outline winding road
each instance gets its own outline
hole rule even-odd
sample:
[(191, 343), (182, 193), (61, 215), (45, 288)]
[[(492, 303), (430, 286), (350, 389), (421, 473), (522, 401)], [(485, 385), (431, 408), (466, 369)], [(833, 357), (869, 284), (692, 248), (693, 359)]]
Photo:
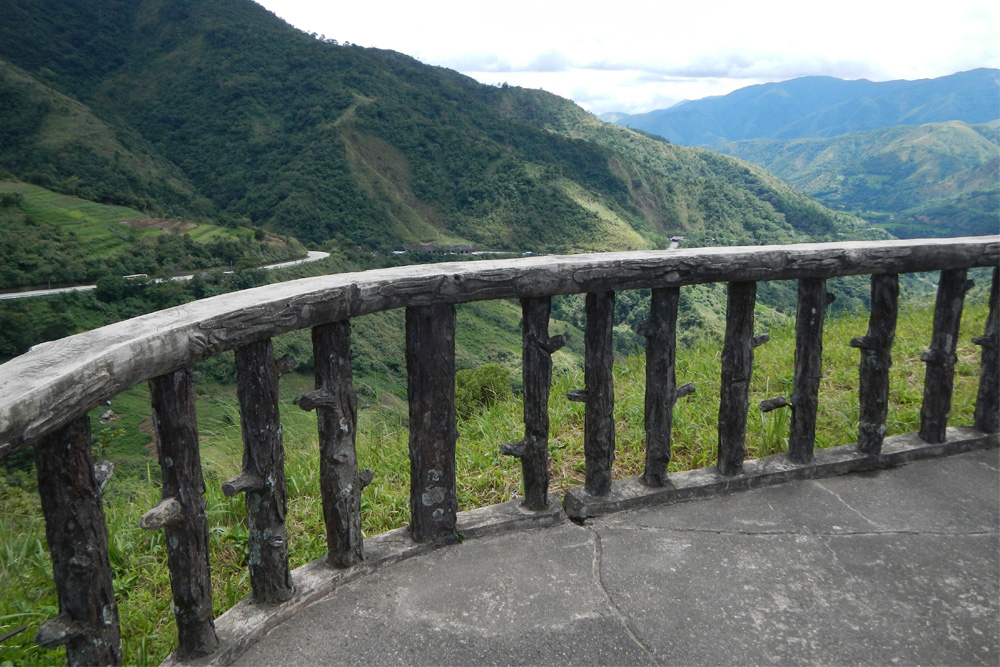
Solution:
[[(96, 285), (79, 285), (68, 287), (34, 290), (15, 292), (0, 293), (0, 300), (19, 299), (46, 296), (77, 291), (88, 291), (96, 289)], [(265, 270), (271, 270), (285, 268), (305, 263), (322, 260), (329, 256), (329, 253), (320, 251), (309, 251), (306, 257), (301, 259), (266, 265), (258, 268)], [(156, 279), (150, 282), (162, 282), (166, 280), (180, 281), (191, 280), (196, 274), (176, 276), (166, 279)]]

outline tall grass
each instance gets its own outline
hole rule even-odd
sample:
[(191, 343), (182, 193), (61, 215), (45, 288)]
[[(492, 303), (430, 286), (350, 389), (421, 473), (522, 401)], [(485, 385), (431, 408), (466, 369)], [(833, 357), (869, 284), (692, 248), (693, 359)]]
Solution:
[[(159, 501), (156, 464), (150, 457), (145, 475), (113, 478), (105, 494), (112, 569), (121, 614), (124, 661), (129, 664), (157, 663), (173, 648), (175, 637), (162, 531), (145, 532), (136, 527), (140, 515)], [(0, 644), (0, 664), (64, 664), (63, 651), (47, 651), (31, 645), (38, 624), (58, 612), (37, 497), (31, 489), (10, 487), (0, 480), (0, 584), (0, 634), (26, 624), (28, 629)], [(241, 444), (235, 400), (215, 394), (199, 411), (210, 533), (214, 611), (218, 615), (250, 592), (245, 564), (247, 532), (242, 498), (226, 499), (220, 485), (238, 472)], [(360, 465), (374, 470), (375, 479), (362, 496), (363, 529), (368, 536), (408, 523), (409, 468), (406, 405), (396, 397), (376, 392), (376, 399), (360, 412), (357, 449)], [(505, 501), (521, 494), (519, 462), (499, 454), (499, 444), (523, 437), (520, 398), (513, 396), (478, 411), (460, 422), (456, 464), (461, 510)], [(315, 417), (293, 405), (293, 396), (310, 383), (306, 378), (286, 378), (281, 397), (286, 449), (290, 557), (292, 568), (324, 555), (326, 548), (319, 489)], [(715, 464), (721, 351), (718, 342), (707, 341), (677, 350), (677, 382), (695, 382), (698, 392), (679, 401), (674, 411), (672, 472)], [(817, 427), (818, 447), (846, 444), (856, 437), (858, 416), (858, 354), (847, 341), (866, 332), (866, 315), (829, 319), (824, 334), (824, 367)], [(889, 435), (918, 429), (924, 367), (918, 358), (930, 339), (931, 306), (910, 305), (900, 315), (890, 383)], [(560, 493), (584, 480), (583, 405), (566, 400), (567, 391), (584, 387), (580, 368), (557, 361), (550, 403), (552, 492)], [(618, 358), (614, 367), (617, 447), (613, 475), (618, 478), (639, 476), (643, 466), (644, 355), (638, 353)], [(986, 315), (985, 298), (970, 298), (963, 319), (951, 423), (971, 424), (979, 371), (979, 350), (968, 341), (982, 333)], [(794, 346), (793, 325), (777, 324), (770, 342), (756, 350), (751, 406), (766, 398), (791, 393)], [(763, 415), (751, 407), (746, 447), (751, 458), (785, 450), (788, 433), (788, 409)]]

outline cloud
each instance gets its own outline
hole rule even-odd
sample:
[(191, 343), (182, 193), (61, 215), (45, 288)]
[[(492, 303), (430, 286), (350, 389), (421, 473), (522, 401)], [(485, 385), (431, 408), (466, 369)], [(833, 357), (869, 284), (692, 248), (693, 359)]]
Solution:
[(897, 3), (862, 0), (840, 0), (836, 3), (807, 3), (800, 0), (718, 0), (696, 3), (669, 3), (658, 0), (633, 0), (626, 6), (609, 5), (606, 0), (547, 1), (507, 0), (502, 6), (446, 0), (415, 3), (410, 0), (383, 0), (376, 12), (362, 3), (333, 5), (322, 0), (260, 0), (299, 28), (344, 41), (400, 51), (427, 63), (455, 69), (484, 82), (540, 88), (574, 100), (592, 111), (622, 110), (636, 112), (669, 106), (676, 101), (726, 93), (748, 85), (812, 75), (874, 80), (930, 78), (979, 67), (1000, 67), (1000, 7), (995, 0), (936, 0), (918, 9), (902, 11)]

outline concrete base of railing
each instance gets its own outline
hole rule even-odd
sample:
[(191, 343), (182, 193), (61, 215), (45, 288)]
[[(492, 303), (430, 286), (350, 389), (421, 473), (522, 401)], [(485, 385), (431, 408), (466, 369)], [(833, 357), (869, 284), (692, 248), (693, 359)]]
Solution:
[(858, 471), (892, 467), (916, 460), (1000, 446), (1000, 434), (987, 434), (971, 428), (947, 428), (945, 443), (931, 444), (923, 441), (914, 433), (885, 438), (880, 456), (874, 457), (860, 453), (855, 444), (816, 450), (813, 463), (795, 464), (783, 453), (744, 462), (743, 473), (732, 476), (722, 476), (715, 467), (670, 474), (668, 486), (656, 488), (645, 486), (636, 478), (613, 482), (610, 494), (598, 497), (587, 494), (581, 486), (569, 490), (564, 501), (564, 509), (568, 517), (576, 520), (655, 505), (660, 505), (772, 485), (792, 480), (810, 479), (834, 476)]
[[(524, 510), (520, 498), (498, 505), (458, 513), (458, 530), (462, 539), (472, 539), (520, 529), (553, 525), (570, 518), (577, 520), (630, 509), (666, 504), (766, 486), (792, 480), (828, 477), (852, 472), (897, 466), (911, 461), (1000, 446), (1000, 434), (986, 434), (970, 428), (947, 428), (946, 443), (930, 445), (912, 434), (886, 438), (880, 457), (864, 456), (853, 445), (817, 450), (811, 464), (793, 464), (784, 453), (745, 462), (743, 473), (725, 478), (712, 468), (671, 474), (669, 486), (650, 489), (634, 479), (613, 482), (611, 494), (601, 497), (590, 496), (579, 487), (570, 490), (561, 505), (557, 497), (549, 494), (549, 509), (539, 512)], [(171, 654), (163, 665), (227, 665), (238, 657), (259, 638), (312, 603), (331, 593), (336, 587), (358, 577), (408, 558), (424, 554), (436, 548), (434, 543), (415, 543), (410, 537), (406, 527), (365, 539), (365, 561), (357, 566), (341, 569), (330, 567), (323, 557), (292, 571), (295, 593), (289, 601), (273, 605), (259, 605), (245, 599), (216, 619), (215, 623), (220, 642), (220, 648), (211, 655), (195, 660), (178, 660)]]
[[(214, 620), (220, 643), (218, 650), (200, 659), (178, 660), (172, 653), (162, 665), (227, 665), (241, 655), (253, 642), (312, 603), (328, 595), (336, 587), (363, 575), (403, 560), (426, 553), (436, 548), (434, 543), (416, 543), (411, 538), (405, 527), (364, 539), (365, 560), (361, 564), (347, 568), (334, 568), (327, 564), (325, 556), (293, 570), (292, 575), (295, 592), (290, 600), (277, 604), (255, 604), (248, 597)], [(457, 529), (461, 540), (477, 538), (520, 529), (553, 525), (565, 521), (559, 498), (549, 493), (547, 510), (529, 511), (521, 506), (521, 498), (497, 505), (460, 512), (457, 516)]]

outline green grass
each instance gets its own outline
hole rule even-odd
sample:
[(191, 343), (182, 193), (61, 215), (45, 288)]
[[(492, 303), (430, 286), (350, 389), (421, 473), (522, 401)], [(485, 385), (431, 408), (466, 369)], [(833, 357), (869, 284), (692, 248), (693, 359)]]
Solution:
[[(17, 181), (0, 180), (0, 193), (18, 193), (23, 197), (19, 208), (40, 223), (53, 225), (73, 234), (75, 244), (89, 257), (97, 259), (110, 257), (137, 241), (153, 238), (168, 233), (155, 226), (138, 229), (121, 223), (128, 220), (149, 220), (151, 215), (128, 207), (102, 204), (55, 192), (39, 186)], [(185, 233), (198, 243), (208, 243), (218, 238), (237, 239), (240, 232), (209, 223), (187, 223)]]
[[(175, 643), (162, 531), (144, 532), (137, 527), (138, 518), (159, 500), (157, 463), (141, 449), (126, 461), (129, 474), (116, 474), (105, 494), (111, 558), (123, 629), (123, 653), (126, 664), (158, 663)], [(25, 624), (30, 628), (2, 643), (0, 664), (62, 664), (64, 651), (47, 651), (31, 645), (39, 623), (58, 613), (37, 498), (29, 482), (22, 488), (9, 486), (0, 479), (0, 582), (6, 594), (0, 598), (0, 634)], [(198, 413), (207, 491), (215, 614), (219, 614), (250, 592), (245, 566), (247, 533), (243, 500), (224, 498), (220, 485), (239, 471), (241, 445), (236, 401), (231, 388), (202, 383), (199, 387)], [(408, 523), (409, 467), (405, 402), (385, 389), (368, 387), (367, 407), (360, 410), (357, 447), (360, 466), (375, 471), (375, 479), (362, 495), (362, 528), (370, 536)], [(280, 397), (286, 452), (290, 560), (293, 568), (325, 555), (326, 546), (319, 492), (315, 416), (294, 406), (295, 397), (313, 387), (310, 374), (294, 373), (282, 377)], [(460, 510), (505, 501), (521, 493), (519, 462), (499, 454), (499, 445), (522, 437), (521, 401), (514, 395), (478, 411), (460, 422), (456, 464)], [(696, 382), (697, 393), (680, 400), (675, 408), (673, 472), (715, 464), (721, 345), (712, 339), (678, 349), (677, 382)], [(824, 337), (824, 370), (818, 419), (818, 447), (834, 446), (853, 441), (857, 430), (858, 353), (847, 341), (866, 332), (866, 314), (828, 319)], [(770, 342), (756, 350), (747, 441), (748, 458), (784, 451), (788, 425), (787, 408), (763, 416), (754, 406), (762, 399), (791, 393), (794, 332), (791, 323), (775, 325)], [(560, 493), (583, 481), (583, 405), (566, 400), (566, 391), (584, 387), (578, 352), (563, 350), (555, 354), (557, 370), (550, 399), (552, 492)], [(918, 359), (930, 338), (931, 307), (911, 304), (901, 312), (891, 368), (889, 435), (918, 429), (924, 366)], [(617, 449), (613, 473), (616, 478), (639, 476), (643, 465), (644, 356), (635, 354), (620, 357), (615, 364), (616, 424)], [(979, 351), (969, 340), (983, 332), (986, 310), (981, 288), (969, 297), (963, 318), (951, 424), (970, 425), (979, 373)], [(101, 439), (102, 427), (95, 425), (95, 436), (112, 458), (136, 446), (141, 437), (132, 431), (148, 412), (148, 391), (138, 386), (113, 400), (112, 408), (122, 416), (110, 425), (111, 434)], [(517, 314), (510, 304), (469, 311), (459, 317), (495, 318), (498, 325), (511, 326)], [(470, 342), (491, 345), (483, 331), (466, 332)], [(517, 363), (492, 360), (513, 371)]]

